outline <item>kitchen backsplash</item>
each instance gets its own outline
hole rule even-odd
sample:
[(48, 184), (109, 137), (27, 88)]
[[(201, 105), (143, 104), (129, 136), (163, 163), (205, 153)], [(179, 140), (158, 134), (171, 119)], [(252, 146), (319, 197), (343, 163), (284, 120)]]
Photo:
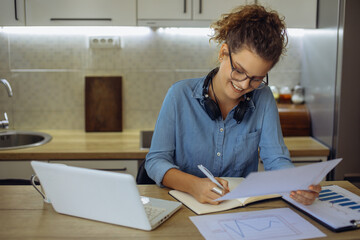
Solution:
[[(114, 35), (120, 35), (121, 48), (107, 49), (89, 48), (88, 35), (83, 33), (55, 34), (43, 32), (39, 34), (37, 30), (22, 32), (18, 30), (14, 31), (0, 28), (0, 78), (8, 79), (13, 89), (13, 97), (9, 98), (4, 87), (0, 85), (0, 120), (3, 120), (3, 112), (7, 112), (9, 117), (11, 129), (25, 130), (48, 129), (85, 129), (84, 92), (85, 76), (123, 76), (123, 129), (153, 129), (164, 97), (169, 87), (175, 82), (183, 79), (203, 76), (211, 69), (217, 65), (218, 46), (214, 43), (209, 43), (208, 31), (203, 29), (195, 30), (195, 34), (189, 34), (188, 29), (175, 31), (164, 29), (141, 29), (143, 33), (139, 34), (132, 30), (133, 34), (127, 32), (127, 29), (114, 29)], [(297, 33), (289, 32), (289, 45), (287, 53), (269, 74), (270, 85), (293, 87), (300, 82), (302, 55), (302, 35)]]

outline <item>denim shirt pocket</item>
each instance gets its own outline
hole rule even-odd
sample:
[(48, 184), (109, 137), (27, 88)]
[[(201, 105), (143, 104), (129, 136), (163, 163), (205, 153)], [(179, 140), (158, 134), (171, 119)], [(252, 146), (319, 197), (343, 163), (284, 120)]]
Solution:
[(235, 161), (233, 163), (233, 170), (241, 175), (245, 172), (254, 171), (258, 170), (256, 169), (246, 169), (249, 165), (256, 166), (257, 166), (257, 163), (252, 162), (254, 161), (258, 161), (258, 150), (260, 139), (261, 130), (257, 130), (254, 132), (249, 133), (241, 135), (240, 135), (236, 138), (236, 142), (233, 150), (234, 152), (235, 157)]

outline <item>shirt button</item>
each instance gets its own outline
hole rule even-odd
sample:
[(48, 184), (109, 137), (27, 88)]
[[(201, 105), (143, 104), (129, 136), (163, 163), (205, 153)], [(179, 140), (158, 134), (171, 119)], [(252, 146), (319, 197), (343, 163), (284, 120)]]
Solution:
[(225, 130), (222, 128), (220, 128), (220, 132), (223, 132)]
[(221, 154), (220, 152), (219, 152), (217, 152), (217, 156), (219, 156), (220, 158)]

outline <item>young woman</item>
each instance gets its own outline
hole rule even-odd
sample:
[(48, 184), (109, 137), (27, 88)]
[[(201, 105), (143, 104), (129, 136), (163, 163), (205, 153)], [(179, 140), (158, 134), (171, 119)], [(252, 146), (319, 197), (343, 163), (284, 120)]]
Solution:
[[(268, 86), (268, 79), (267, 74), (277, 62), (285, 50), (287, 39), (284, 23), (274, 11), (267, 11), (260, 5), (246, 5), (232, 11), (213, 24), (214, 34), (211, 39), (217, 42), (221, 47), (219, 53), (219, 67), (215, 68), (205, 77), (185, 80), (175, 83), (169, 90), (165, 98), (158, 118), (153, 136), (150, 150), (146, 158), (145, 167), (149, 176), (159, 185), (168, 187), (190, 193), (200, 202), (214, 204), (220, 203), (215, 201), (220, 195), (212, 190), (216, 185), (204, 176), (197, 166), (201, 164), (210, 170), (216, 177), (246, 177), (250, 172), (257, 171), (259, 153), (266, 170), (279, 169), (293, 167), (286, 147), (283, 140), (276, 103)], [(309, 191), (293, 191), (290, 195), (296, 200), (304, 204), (311, 204), (315, 199), (322, 188), (318, 185), (309, 187)], [(217, 178), (227, 191), (228, 187), (227, 181)]]

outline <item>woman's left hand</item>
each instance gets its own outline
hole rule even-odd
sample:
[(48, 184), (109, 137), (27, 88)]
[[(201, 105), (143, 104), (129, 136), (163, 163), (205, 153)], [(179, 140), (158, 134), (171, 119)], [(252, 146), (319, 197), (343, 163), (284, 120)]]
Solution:
[(321, 190), (321, 186), (319, 185), (310, 185), (308, 189), (310, 190), (301, 190), (293, 191), (290, 193), (290, 197), (296, 201), (305, 205), (311, 205), (319, 195), (319, 194)]

